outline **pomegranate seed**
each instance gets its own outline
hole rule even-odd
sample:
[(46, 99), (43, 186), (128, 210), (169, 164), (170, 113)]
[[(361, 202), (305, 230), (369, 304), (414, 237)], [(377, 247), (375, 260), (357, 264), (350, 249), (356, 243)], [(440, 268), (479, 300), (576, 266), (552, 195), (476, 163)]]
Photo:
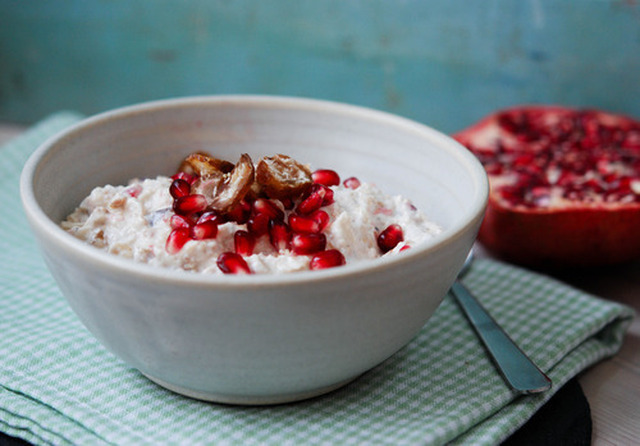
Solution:
[(269, 227), (269, 232), (270, 240), (272, 245), (277, 251), (281, 251), (290, 249), (291, 245), (291, 230), (288, 225), (281, 221), (277, 220), (271, 220)]
[(319, 169), (312, 173), (312, 179), (314, 183), (322, 184), (327, 187), (338, 185), (340, 184), (340, 178), (338, 174), (334, 171), (329, 169)]
[(264, 198), (257, 198), (253, 203), (252, 208), (253, 214), (264, 214), (268, 216), (270, 220), (284, 220), (284, 212), (278, 206), (274, 201)]
[(281, 198), (280, 200), (282, 204), (284, 209), (288, 210), (292, 210), (293, 209), (295, 204), (292, 198)]
[(314, 254), (310, 262), (310, 270), (317, 270), (340, 266), (346, 263), (345, 259), (342, 253), (338, 250), (334, 249), (323, 251)]
[(251, 217), (247, 222), (247, 228), (256, 238), (268, 232), (270, 218), (265, 214), (256, 214)]
[(174, 200), (173, 209), (175, 213), (182, 215), (186, 215), (204, 211), (207, 206), (207, 202), (206, 198), (202, 195), (198, 194), (192, 194), (186, 196), (180, 197)]
[(218, 224), (213, 220), (207, 220), (197, 224), (191, 228), (191, 237), (196, 240), (212, 239), (216, 237), (218, 232)]
[(190, 228), (193, 224), (193, 222), (186, 217), (181, 215), (175, 214), (171, 216), (170, 221), (170, 226), (172, 229), (183, 228)]
[[(319, 222), (310, 216), (306, 216), (295, 214), (290, 214), (288, 221), (292, 231), (296, 233), (317, 233), (321, 232), (321, 227)], [(317, 212), (322, 212), (324, 211), (318, 210)]]
[(246, 224), (250, 216), (251, 210), (251, 205), (244, 200), (242, 200), (231, 209), (227, 212), (226, 217), (229, 221), (235, 222), (239, 224)]
[(256, 242), (255, 238), (252, 234), (247, 231), (243, 230), (237, 230), (234, 235), (234, 244), (235, 252), (240, 255), (245, 256), (249, 256), (253, 254), (254, 247)]
[(325, 193), (323, 200), (322, 206), (327, 206), (334, 203), (334, 193), (332, 189), (326, 188)]
[(187, 241), (191, 239), (189, 235), (190, 232), (188, 228), (175, 228), (169, 235), (166, 242), (165, 247), (166, 251), (170, 254), (175, 254), (180, 251)]
[(361, 184), (361, 183), (358, 178), (354, 177), (350, 177), (346, 179), (345, 179), (343, 183), (343, 185), (347, 188), (356, 190)]
[(317, 210), (309, 215), (309, 217), (316, 221), (320, 227), (320, 231), (322, 231), (328, 226), (330, 219), (329, 215), (325, 211), (321, 210)]
[(175, 199), (189, 195), (191, 191), (191, 186), (186, 180), (178, 178), (173, 181), (170, 186), (169, 191), (172, 197)]
[(324, 250), (326, 246), (326, 236), (322, 233), (317, 233), (313, 234), (294, 234), (291, 241), (291, 244), (293, 252), (298, 255), (302, 255), (313, 254)]
[(377, 242), (378, 246), (383, 254), (393, 249), (396, 245), (404, 240), (403, 232), (401, 227), (396, 224), (391, 224), (380, 233), (377, 238)]
[(325, 186), (318, 184), (313, 184), (305, 198), (298, 204), (297, 212), (301, 214), (309, 214), (319, 209), (321, 207), (333, 203), (333, 191)]
[(299, 203), (297, 208), (297, 212), (301, 214), (309, 214), (321, 208), (322, 206), (324, 197), (319, 194), (310, 195)]
[(236, 253), (232, 252), (225, 252), (220, 254), (216, 262), (219, 269), (225, 274), (251, 274), (251, 271), (247, 263), (242, 256)]
[(203, 223), (208, 221), (212, 221), (219, 225), (225, 222), (225, 220), (218, 212), (214, 210), (210, 210), (205, 212), (198, 218), (196, 223), (198, 224)]
[(179, 172), (177, 173), (170, 178), (174, 180), (179, 179), (186, 181), (189, 185), (191, 185), (196, 181), (198, 177), (194, 175), (189, 174), (185, 172)]

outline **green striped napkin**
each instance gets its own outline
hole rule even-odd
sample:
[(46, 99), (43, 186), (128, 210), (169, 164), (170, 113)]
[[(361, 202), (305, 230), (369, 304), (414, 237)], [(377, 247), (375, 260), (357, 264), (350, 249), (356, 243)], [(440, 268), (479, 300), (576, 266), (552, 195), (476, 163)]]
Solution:
[(243, 444), (445, 444), (496, 444), (523, 425), (559, 387), (584, 369), (619, 350), (625, 330), (633, 317), (631, 309), (593, 297), (549, 278), (494, 261), (478, 260), (464, 280), (517, 342), (554, 381), (554, 389), (542, 395), (517, 397), (505, 385), (455, 303), (448, 297), (414, 341), (391, 358), (347, 386), (328, 395), (303, 402), (271, 407), (238, 407), (218, 405), (186, 398), (158, 387), (104, 349), (78, 321), (45, 268), (22, 213), (18, 196), (18, 178), (22, 165), (33, 149), (50, 135), (80, 119), (75, 113), (56, 114), (0, 149), (0, 299), (0, 431), (39, 444)]

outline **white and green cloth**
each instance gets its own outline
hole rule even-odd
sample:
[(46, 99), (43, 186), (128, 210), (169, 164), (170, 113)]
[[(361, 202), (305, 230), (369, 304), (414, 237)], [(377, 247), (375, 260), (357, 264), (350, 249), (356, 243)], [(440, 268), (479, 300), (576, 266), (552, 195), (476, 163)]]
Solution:
[(598, 361), (617, 352), (633, 315), (630, 309), (584, 293), (549, 278), (490, 260), (477, 260), (464, 281), (517, 342), (555, 382), (552, 390), (542, 395), (518, 397), (507, 388), (455, 303), (448, 296), (415, 340), (391, 358), (347, 386), (328, 395), (299, 403), (267, 407), (233, 407), (197, 401), (163, 390), (105, 350), (80, 323), (66, 303), (44, 265), (28, 227), (19, 202), (18, 177), (26, 158), (42, 140), (81, 118), (74, 113), (60, 113), (50, 117), (0, 149), (0, 413), (0, 431), (36, 444), (77, 445), (123, 444), (184, 445), (213, 444), (265, 445), (310, 444), (496, 444), (523, 425), (566, 381)]

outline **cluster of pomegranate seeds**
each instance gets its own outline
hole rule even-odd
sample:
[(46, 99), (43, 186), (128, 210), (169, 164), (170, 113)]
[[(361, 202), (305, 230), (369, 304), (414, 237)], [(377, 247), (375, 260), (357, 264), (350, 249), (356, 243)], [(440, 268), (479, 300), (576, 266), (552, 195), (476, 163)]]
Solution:
[[(170, 221), (171, 231), (166, 243), (166, 250), (170, 253), (177, 253), (190, 240), (214, 239), (217, 235), (219, 224), (231, 221), (246, 227), (234, 233), (234, 252), (223, 252), (217, 260), (217, 266), (224, 274), (252, 274), (244, 257), (253, 255), (257, 240), (261, 237), (266, 237), (277, 252), (290, 251), (297, 255), (310, 255), (310, 269), (315, 270), (344, 265), (346, 260), (338, 249), (327, 249), (327, 239), (323, 231), (328, 227), (330, 218), (328, 213), (321, 208), (334, 203), (332, 186), (340, 185), (340, 177), (334, 170), (321, 169), (311, 173), (311, 185), (298, 197), (284, 196), (277, 198), (248, 194), (223, 213), (210, 208), (206, 196), (194, 192), (194, 185), (200, 178), (197, 173), (179, 172), (173, 176), (169, 191), (173, 199), (173, 212)], [(361, 185), (357, 178), (351, 176), (343, 183), (345, 187), (355, 189)], [(191, 165), (198, 161), (198, 166), (210, 162), (205, 155), (198, 154), (197, 160), (191, 159)]]
[(173, 176), (169, 191), (174, 201), (172, 208), (175, 214), (170, 219), (171, 232), (167, 239), (165, 247), (168, 252), (174, 254), (180, 251), (189, 240), (202, 240), (216, 238), (218, 230), (218, 225), (221, 221), (221, 217), (213, 210), (208, 210), (207, 200), (203, 195), (191, 193), (191, 187), (198, 177), (181, 172)]
[(496, 118), (499, 138), (486, 138), (486, 143), (479, 140), (465, 145), (478, 157), (491, 177), (504, 177), (502, 184), (495, 183), (496, 192), (510, 205), (523, 205), (527, 207), (553, 207), (556, 202), (565, 200), (586, 203), (640, 202), (640, 123), (593, 110), (575, 110), (563, 109), (551, 114), (549, 110), (531, 109), (509, 110), (499, 113)]
[[(309, 269), (316, 270), (345, 265), (345, 256), (338, 249), (327, 249), (327, 238), (324, 231), (330, 223), (329, 214), (321, 208), (334, 204), (334, 193), (331, 187), (341, 185), (341, 178), (334, 170), (322, 169), (311, 172), (286, 156), (281, 155), (263, 159), (258, 170), (262, 183), (258, 182), (258, 192), (248, 186), (253, 180), (238, 174), (235, 179), (245, 192), (236, 197), (235, 191), (227, 188), (224, 192), (233, 197), (232, 205), (218, 210), (213, 208), (216, 198), (210, 201), (200, 193), (198, 184), (206, 183), (223, 167), (231, 177), (236, 170), (233, 166), (202, 153), (188, 156), (184, 164), (190, 168), (190, 172), (182, 171), (173, 176), (169, 191), (173, 199), (173, 214), (170, 219), (171, 232), (166, 241), (166, 251), (175, 255), (190, 240), (216, 239), (219, 225), (226, 222), (234, 222), (245, 227), (236, 231), (233, 236), (234, 251), (221, 253), (216, 262), (218, 267), (224, 274), (252, 274), (245, 257), (253, 255), (258, 238), (266, 237), (276, 252), (289, 252), (310, 257)], [(382, 254), (393, 249), (404, 240), (402, 228), (396, 224), (392, 224), (376, 235), (379, 248)], [(344, 187), (354, 189), (360, 187), (360, 181), (353, 176), (342, 181)], [(285, 183), (290, 177), (295, 179), (293, 187)], [(245, 170), (250, 175), (254, 175), (250, 168)], [(249, 163), (251, 158), (245, 157), (245, 164)], [(307, 187), (302, 187), (306, 175)]]

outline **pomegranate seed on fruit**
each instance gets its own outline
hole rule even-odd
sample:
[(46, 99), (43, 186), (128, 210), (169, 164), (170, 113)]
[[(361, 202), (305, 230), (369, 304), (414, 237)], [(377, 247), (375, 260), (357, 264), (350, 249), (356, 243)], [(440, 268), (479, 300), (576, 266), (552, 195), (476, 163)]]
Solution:
[(631, 117), (599, 110), (585, 110), (552, 105), (527, 105), (494, 112), (453, 136), (480, 159), (489, 177), (490, 189), (488, 205), (478, 239), (488, 250), (508, 261), (549, 270), (568, 267), (597, 266), (620, 263), (638, 258), (640, 251), (640, 196), (632, 191), (628, 178), (640, 179), (640, 153), (637, 149), (640, 133), (640, 121)]
[(345, 259), (342, 253), (334, 248), (329, 250), (323, 251), (314, 254), (310, 262), (310, 270), (317, 270), (340, 266), (346, 263)]
[(175, 214), (171, 216), (170, 221), (170, 226), (172, 229), (183, 228), (188, 228), (192, 226), (193, 222), (186, 217), (181, 215)]
[(328, 169), (319, 169), (312, 173), (312, 179), (314, 183), (321, 184), (328, 187), (338, 185), (340, 184), (340, 179), (339, 175), (335, 171)]
[(393, 249), (399, 243), (404, 240), (403, 231), (399, 225), (395, 224), (391, 224), (380, 233), (377, 237), (377, 242), (378, 246), (383, 254)]
[(193, 184), (197, 179), (198, 177), (194, 175), (189, 174), (185, 172), (179, 172), (177, 173), (170, 178), (174, 180), (179, 179), (185, 180), (189, 185), (193, 185)]
[(284, 220), (284, 214), (283, 210), (279, 208), (277, 204), (273, 201), (265, 198), (258, 198), (253, 202), (252, 207), (253, 214), (264, 214), (268, 216), (272, 220)]
[(166, 242), (165, 247), (166, 251), (171, 254), (175, 254), (180, 251), (186, 242), (190, 240), (190, 232), (189, 228), (175, 228), (169, 235)]
[(176, 199), (182, 197), (189, 195), (191, 191), (191, 186), (186, 180), (178, 178), (173, 181), (170, 186), (169, 191), (172, 197)]
[(249, 218), (247, 222), (247, 227), (249, 231), (256, 237), (266, 234), (268, 232), (270, 219), (269, 219), (268, 215), (259, 213), (261, 214), (256, 214)]
[(291, 241), (291, 246), (294, 253), (298, 255), (302, 255), (313, 254), (324, 250), (326, 246), (326, 236), (322, 233), (318, 233), (314, 234), (294, 234)]
[(270, 240), (272, 245), (277, 251), (281, 251), (290, 249), (291, 245), (291, 230), (288, 225), (283, 222), (279, 220), (271, 220), (269, 227), (269, 232)]
[(251, 274), (251, 271), (247, 263), (242, 256), (236, 253), (232, 252), (225, 252), (220, 254), (216, 262), (219, 269), (225, 274)]
[(349, 177), (343, 181), (343, 185), (347, 188), (356, 190), (361, 184), (361, 183), (358, 178), (354, 177)]
[[(311, 217), (313, 214), (306, 216), (295, 214), (290, 214), (288, 219), (289, 225), (292, 231), (296, 233), (318, 233), (322, 231), (321, 226), (318, 221)], [(320, 209), (314, 212), (322, 212)]]
[(198, 223), (191, 228), (191, 237), (196, 240), (212, 239), (216, 237), (218, 232), (218, 224), (213, 220), (207, 220), (203, 222)]
[(176, 214), (185, 215), (192, 214), (197, 212), (201, 212), (205, 210), (207, 206), (207, 202), (206, 198), (202, 195), (198, 194), (192, 194), (186, 196), (180, 197), (174, 200), (173, 209)]
[(230, 221), (235, 222), (239, 224), (246, 224), (251, 214), (251, 204), (250, 204), (244, 200), (242, 200), (237, 204), (230, 210), (226, 214), (226, 218)]
[(254, 249), (256, 240), (252, 234), (247, 231), (243, 230), (239, 230), (234, 233), (234, 248), (236, 253), (243, 256), (249, 256), (253, 254)]

